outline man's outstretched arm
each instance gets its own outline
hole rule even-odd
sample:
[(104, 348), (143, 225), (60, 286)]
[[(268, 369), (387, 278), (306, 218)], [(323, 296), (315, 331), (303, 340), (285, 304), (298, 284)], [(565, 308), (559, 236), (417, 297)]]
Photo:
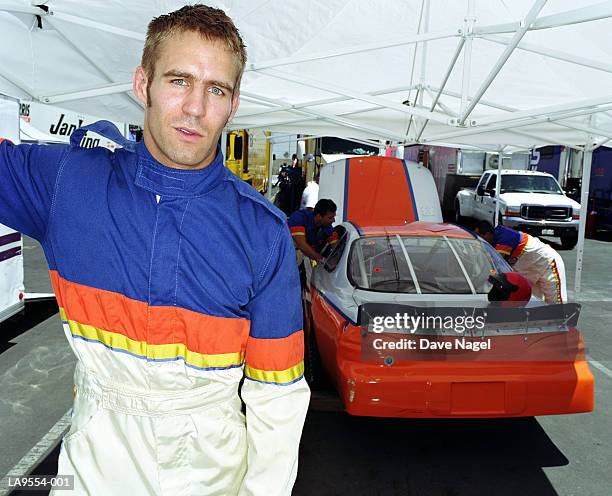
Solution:
[(248, 448), (248, 467), (240, 492), (240, 496), (290, 496), (297, 473), (299, 444), (310, 397), (310, 390), (303, 376), (304, 364), (304, 344), (302, 326), (302, 313), (299, 278), (295, 261), (295, 253), (287, 226), (282, 226), (261, 279), (257, 293), (249, 304), (251, 319), (251, 331), (246, 351), (245, 379), (242, 389), (242, 398), (246, 405), (246, 413)]
[(49, 146), (37, 145), (15, 145), (5, 140), (0, 143), (0, 223), (10, 227), (40, 241), (44, 238), (58, 175), (62, 162), (66, 156), (68, 147), (53, 145)]

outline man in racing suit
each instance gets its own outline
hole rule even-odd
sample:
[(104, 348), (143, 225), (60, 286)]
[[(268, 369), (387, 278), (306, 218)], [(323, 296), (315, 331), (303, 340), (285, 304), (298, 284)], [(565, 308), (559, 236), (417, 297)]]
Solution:
[(561, 257), (554, 249), (537, 238), (526, 233), (500, 225), (494, 228), (487, 222), (483, 220), (474, 231), (488, 241), (508, 262), (516, 271), (520, 273), (528, 280), (532, 287), (533, 294), (538, 297), (543, 297), (546, 303), (554, 304), (567, 302), (567, 298), (564, 263)]
[[(142, 65), (134, 75), (134, 91), (145, 106), (144, 140), (137, 144), (124, 140), (112, 124), (102, 121), (73, 132), (70, 146), (49, 146), (0, 144), (0, 221), (40, 241), (47, 259), (65, 333), (78, 360), (75, 374), (76, 392), (71, 428), (64, 439), (59, 460), (58, 474), (74, 476), (77, 495), (289, 495), (296, 477), (299, 442), (310, 394), (303, 377), (303, 343), (299, 280), (291, 237), (283, 214), (226, 168), (217, 143), (222, 129), (238, 108), (239, 83), (246, 57), (242, 42), (231, 20), (220, 10), (196, 4), (154, 19), (149, 26)], [(123, 145), (116, 151), (78, 148), (88, 128)]]
[(306, 208), (295, 211), (287, 220), (288, 225), (295, 243), (299, 255), (300, 253), (319, 263), (323, 258), (320, 253), (325, 244), (337, 241), (337, 237), (332, 226), (334, 222), (337, 208), (334, 202), (328, 199), (321, 199), (315, 205), (313, 210)]

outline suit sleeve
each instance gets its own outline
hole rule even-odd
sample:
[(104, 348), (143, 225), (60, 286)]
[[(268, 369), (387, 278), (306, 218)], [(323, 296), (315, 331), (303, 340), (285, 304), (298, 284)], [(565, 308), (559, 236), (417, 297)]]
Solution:
[(306, 224), (304, 216), (300, 210), (293, 212), (287, 221), (291, 235), (295, 237), (296, 236), (306, 236)]
[(258, 496), (264, 494), (272, 496), (290, 496), (297, 474), (299, 444), (310, 397), (310, 390), (303, 376), (304, 368), (304, 348), (300, 286), (293, 245), (287, 226), (283, 225), (278, 234), (256, 294), (248, 306), (251, 319), (251, 331), (247, 345), (245, 361), (245, 380), (242, 387), (242, 398), (246, 405), (246, 413), (248, 448), (248, 467), (240, 492), (241, 496)]
[(44, 238), (50, 213), (55, 186), (62, 160), (66, 156), (68, 147), (52, 145), (48, 146), (40, 145), (15, 145), (5, 140), (0, 143), (0, 223), (12, 228), (40, 241)]

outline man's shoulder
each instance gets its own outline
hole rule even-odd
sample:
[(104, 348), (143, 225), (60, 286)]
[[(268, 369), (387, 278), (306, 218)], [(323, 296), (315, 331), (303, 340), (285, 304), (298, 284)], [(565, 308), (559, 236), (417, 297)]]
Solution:
[(306, 225), (314, 216), (310, 210), (305, 208), (297, 210), (290, 215), (288, 220), (290, 225)]
[(494, 228), (494, 233), (495, 237), (506, 239), (513, 239), (521, 236), (520, 232), (502, 225), (499, 225)]
[(66, 144), (15, 144), (7, 140), (3, 140), (0, 144), (0, 147), (4, 148), (7, 152), (17, 157), (22, 157), (27, 160), (27, 159), (45, 162), (58, 162), (66, 155), (70, 148), (70, 146)]
[(252, 206), (257, 209), (258, 214), (262, 214), (267, 218), (275, 223), (280, 222), (284, 224), (286, 221), (286, 216), (281, 210), (277, 208), (260, 193), (247, 183), (236, 176), (230, 171), (225, 169), (225, 180), (235, 192), (238, 196), (241, 204), (247, 204)]

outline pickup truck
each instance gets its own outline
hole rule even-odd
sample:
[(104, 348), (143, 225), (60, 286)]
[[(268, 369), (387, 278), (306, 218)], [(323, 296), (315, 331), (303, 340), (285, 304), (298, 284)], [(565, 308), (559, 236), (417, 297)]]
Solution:
[(499, 199), (496, 196), (497, 170), (484, 172), (475, 189), (463, 189), (458, 192), (455, 199), (455, 219), (457, 223), (462, 223), (466, 217), (488, 221), (494, 224), (496, 203), (499, 200), (499, 223), (512, 228), (538, 236), (542, 235), (559, 237), (564, 248), (571, 249), (577, 244), (580, 209), (580, 204), (566, 196), (555, 178), (551, 175), (543, 172), (519, 170), (502, 170)]

